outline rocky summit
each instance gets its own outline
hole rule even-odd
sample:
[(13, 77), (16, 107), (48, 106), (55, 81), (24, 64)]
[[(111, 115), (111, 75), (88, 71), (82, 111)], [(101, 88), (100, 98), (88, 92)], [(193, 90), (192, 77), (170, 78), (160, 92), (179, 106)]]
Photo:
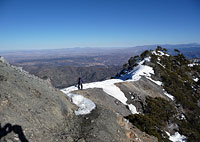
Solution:
[[(3, 142), (8, 142), (12, 141), (16, 142), (20, 141), (25, 142), (29, 141), (32, 142), (42, 142), (46, 141), (53, 142), (57, 141), (76, 142), (92, 141), (107, 142), (114, 141), (112, 142), (122, 141), (127, 142), (133, 139), (133, 135), (137, 135), (134, 137), (141, 137), (141, 139), (148, 139), (152, 136), (150, 136), (136, 128), (132, 129), (132, 125), (123, 117), (131, 114), (129, 110), (124, 105), (114, 98), (105, 93), (102, 89), (90, 89), (84, 90), (79, 94), (85, 95), (95, 102), (95, 108), (91, 113), (84, 115), (75, 115), (75, 111), (79, 108), (72, 103), (71, 103), (69, 98), (59, 90), (54, 88), (49, 82), (32, 75), (18, 67), (11, 65), (1, 57), (0, 64), (0, 119), (1, 117), (0, 126), (0, 140)], [(153, 138), (147, 141), (152, 141), (157, 138)], [(89, 96), (94, 97), (95, 100), (89, 97)]]
[(42, 142), (46, 141), (51, 142), (147, 142), (163, 142), (178, 141), (182, 142), (189, 141), (200, 141), (200, 110), (200, 69), (199, 64), (190, 62), (184, 56), (180, 51), (176, 50), (176, 55), (172, 56), (168, 54), (166, 49), (159, 47), (154, 51), (145, 51), (139, 56), (131, 57), (127, 63), (123, 65), (123, 70), (110, 79), (98, 82), (87, 83), (83, 84), (83, 90), (78, 90), (76, 86), (73, 86), (59, 90), (53, 87), (49, 81), (41, 79), (28, 73), (21, 68), (13, 66), (8, 63), (1, 57), (0, 62), (0, 141), (7, 142), (12, 141), (16, 142), (20, 141), (25, 142)]

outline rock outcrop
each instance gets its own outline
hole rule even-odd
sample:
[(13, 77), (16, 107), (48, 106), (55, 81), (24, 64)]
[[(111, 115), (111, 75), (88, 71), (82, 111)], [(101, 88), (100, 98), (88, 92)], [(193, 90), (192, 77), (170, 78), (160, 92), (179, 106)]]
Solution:
[[(1, 58), (0, 67), (0, 119), (1, 117), (0, 123), (2, 127), (0, 137), (2, 141), (16, 141), (20, 138), (16, 134), (20, 135), (24, 134), (24, 135), (28, 141), (53, 141), (57, 139), (54, 137), (54, 133), (59, 130), (65, 125), (63, 125), (70, 116), (71, 118), (73, 106), (68, 99), (63, 93), (58, 90), (54, 88), (47, 82), (25, 72), (19, 68), (12, 66), (6, 62)], [(13, 130), (17, 125), (22, 131), (18, 132)]]

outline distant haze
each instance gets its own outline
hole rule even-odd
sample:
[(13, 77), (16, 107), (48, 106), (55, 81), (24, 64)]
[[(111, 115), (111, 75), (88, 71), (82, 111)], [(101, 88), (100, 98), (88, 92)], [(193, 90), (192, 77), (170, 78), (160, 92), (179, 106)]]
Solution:
[[(142, 52), (146, 50), (150, 50), (150, 49), (154, 50), (158, 45), (144, 45), (142, 46), (129, 47), (113, 48), (98, 48), (94, 47), (76, 48), (51, 49), (41, 50), (24, 50), (0, 51), (0, 56), (1, 56), (5, 57), (8, 61), (12, 63), (23, 62), (32, 62), (37, 59), (37, 62), (42, 62), (40, 61), (48, 60), (49, 64), (52, 61), (57, 60), (62, 61), (67, 60), (71, 60), (78, 59), (78, 63), (85, 62), (81, 60), (88, 58), (87, 60), (89, 60), (93, 62), (93, 59), (97, 57), (100, 62), (100, 63), (105, 60), (107, 60), (104, 62), (108, 65), (115, 63), (116, 64), (122, 64), (128, 60), (131, 56), (139, 55)], [(200, 58), (200, 44), (194, 43), (190, 44), (169, 44), (159, 45), (165, 48), (167, 48), (170, 53), (173, 53), (173, 49), (178, 49), (186, 55), (186, 57), (191, 58)]]

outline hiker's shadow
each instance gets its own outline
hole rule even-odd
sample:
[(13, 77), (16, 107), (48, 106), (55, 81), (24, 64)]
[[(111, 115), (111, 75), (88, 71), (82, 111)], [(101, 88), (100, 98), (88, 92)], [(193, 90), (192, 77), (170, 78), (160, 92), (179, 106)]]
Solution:
[(19, 138), (21, 142), (28, 142), (28, 141), (25, 136), (23, 132), (22, 127), (19, 125), (12, 125), (9, 123), (8, 123), (3, 127), (1, 127), (1, 122), (0, 124), (0, 141), (1, 139), (2, 138), (6, 136), (6, 135), (12, 132), (13, 132), (18, 135), (18, 139)]

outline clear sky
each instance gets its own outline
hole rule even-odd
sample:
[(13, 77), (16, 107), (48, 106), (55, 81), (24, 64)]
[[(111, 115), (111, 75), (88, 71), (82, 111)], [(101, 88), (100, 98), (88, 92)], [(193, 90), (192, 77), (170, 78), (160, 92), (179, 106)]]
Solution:
[(200, 0), (0, 0), (0, 50), (33, 49), (44, 49), (76, 47), (129, 47), (138, 45), (157, 44), (195, 43), (200, 43)]

